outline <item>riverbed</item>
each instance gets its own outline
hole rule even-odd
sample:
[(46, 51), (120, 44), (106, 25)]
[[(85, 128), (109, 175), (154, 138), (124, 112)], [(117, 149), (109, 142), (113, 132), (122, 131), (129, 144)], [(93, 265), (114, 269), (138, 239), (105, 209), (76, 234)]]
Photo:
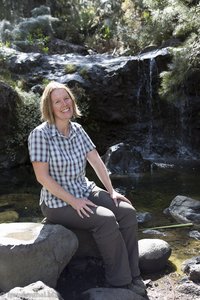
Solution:
[[(154, 231), (146, 232), (146, 229), (151, 228), (177, 224), (177, 222), (163, 212), (170, 204), (174, 197), (181, 195), (187, 196), (200, 201), (200, 163), (197, 161), (186, 161), (177, 163), (162, 163), (152, 164), (152, 168), (149, 172), (142, 174), (123, 175), (111, 176), (114, 187), (129, 198), (138, 212), (149, 212), (151, 215), (151, 220), (139, 225), (139, 238), (159, 238), (168, 242), (172, 249), (172, 253), (170, 260), (177, 272), (181, 274), (181, 263), (185, 260), (193, 256), (200, 255), (200, 244), (198, 239), (189, 237), (189, 232), (196, 229), (192, 227), (161, 229)], [(36, 183), (34, 175), (31, 169), (27, 167), (23, 169), (13, 171), (13, 178), (10, 179), (11, 184), (7, 186), (0, 184), (5, 188), (1, 189), (0, 204), (7, 203), (11, 210), (15, 210), (19, 215), (19, 221), (24, 222), (31, 221), (40, 222), (43, 218), (38, 205), (39, 201), (40, 185)], [(89, 171), (88, 176), (91, 180), (94, 175)], [(24, 179), (24, 173), (26, 180), (19, 179), (22, 174)]]
[(139, 212), (150, 212), (152, 217), (150, 221), (139, 225), (139, 238), (160, 238), (168, 242), (172, 249), (172, 253), (170, 260), (177, 272), (181, 274), (181, 265), (183, 261), (193, 256), (200, 255), (200, 244), (198, 239), (189, 237), (189, 232), (198, 230), (192, 226), (181, 228), (158, 229), (147, 232), (145, 229), (163, 226), (174, 225), (178, 223), (171, 217), (163, 212), (168, 208), (173, 198), (179, 195), (187, 196), (200, 201), (200, 165), (198, 161), (181, 161), (175, 164), (173, 163), (159, 163), (152, 167), (151, 171), (142, 175), (126, 177), (120, 177), (113, 179), (114, 186), (124, 191)]

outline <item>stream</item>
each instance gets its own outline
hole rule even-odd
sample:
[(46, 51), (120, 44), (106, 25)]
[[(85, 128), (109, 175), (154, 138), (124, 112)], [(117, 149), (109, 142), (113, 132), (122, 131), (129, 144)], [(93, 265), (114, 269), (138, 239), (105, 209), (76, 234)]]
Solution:
[(154, 169), (140, 177), (118, 178), (113, 179), (114, 186), (120, 188), (121, 190), (125, 189), (127, 195), (139, 212), (150, 212), (152, 216), (152, 219), (146, 223), (139, 224), (139, 238), (159, 238), (168, 242), (172, 249), (172, 253), (170, 260), (177, 272), (181, 274), (181, 265), (183, 261), (189, 258), (200, 254), (200, 243), (196, 236), (194, 238), (188, 236), (190, 232), (196, 233), (196, 229), (192, 227), (174, 228), (154, 230), (148, 232), (144, 229), (155, 227), (177, 224), (177, 222), (171, 217), (163, 213), (163, 212), (170, 204), (173, 198), (179, 195), (184, 195), (199, 200), (200, 198), (200, 189), (199, 185), (200, 179), (200, 167), (199, 162), (191, 161), (183, 161), (179, 165), (169, 164), (159, 164), (159, 168)]
[[(196, 236), (189, 238), (189, 232), (194, 232), (198, 230), (192, 227), (161, 229), (154, 231), (146, 231), (147, 228), (178, 224), (173, 218), (163, 213), (163, 212), (170, 204), (173, 198), (179, 195), (184, 195), (199, 200), (200, 198), (200, 189), (199, 185), (200, 179), (200, 163), (197, 161), (186, 161), (175, 164), (169, 164), (159, 163), (156, 167), (152, 167), (151, 171), (144, 174), (139, 174), (131, 176), (111, 176), (114, 187), (129, 198), (138, 212), (149, 212), (151, 215), (151, 220), (142, 224), (139, 222), (139, 239), (146, 238), (157, 238), (162, 239), (168, 242), (172, 249), (172, 253), (170, 260), (177, 272), (181, 273), (181, 263), (192, 256), (196, 256), (200, 254), (200, 243)], [(10, 187), (4, 187), (3, 194), (1, 188), (0, 203), (9, 203), (18, 214), (20, 222), (40, 222), (43, 218), (38, 204), (39, 198), (40, 186), (36, 183), (34, 175), (31, 169), (27, 167), (17, 172), (17, 170), (13, 171), (13, 176)], [(25, 172), (27, 180), (23, 181), (19, 181), (19, 173), (24, 177)], [(94, 175), (89, 169), (88, 176), (91, 180)], [(0, 184), (3, 188), (2, 181), (4, 176), (2, 176)], [(95, 180), (99, 184), (95, 177)]]

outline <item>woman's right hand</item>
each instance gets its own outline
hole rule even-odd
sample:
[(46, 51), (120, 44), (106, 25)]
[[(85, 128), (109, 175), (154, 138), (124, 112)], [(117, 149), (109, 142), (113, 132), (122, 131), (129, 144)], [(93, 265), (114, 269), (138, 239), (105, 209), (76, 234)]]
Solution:
[(86, 198), (76, 198), (72, 201), (70, 201), (70, 205), (75, 209), (80, 217), (83, 218), (86, 216), (86, 217), (90, 217), (90, 214), (94, 214), (94, 213), (90, 207), (90, 206), (94, 207), (98, 207), (94, 203)]

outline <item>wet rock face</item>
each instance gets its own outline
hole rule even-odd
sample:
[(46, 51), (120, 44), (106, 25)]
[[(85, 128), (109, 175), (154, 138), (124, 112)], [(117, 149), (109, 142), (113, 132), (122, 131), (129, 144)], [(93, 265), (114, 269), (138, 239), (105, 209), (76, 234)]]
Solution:
[(16, 106), (20, 101), (19, 97), (16, 91), (11, 88), (10, 86), (5, 83), (0, 81), (0, 96), (1, 94), (0, 101), (0, 136), (6, 139), (6, 135), (11, 133), (11, 132), (13, 128), (12, 127), (16, 122), (16, 118), (15, 114)]
[(15, 49), (4, 48), (0, 49), (1, 64), (9, 73), (12, 79), (23, 82), (23, 89), (28, 92), (32, 91), (41, 95), (44, 87), (42, 82), (54, 80), (64, 83), (75, 89), (79, 89), (76, 94), (79, 99), (81, 108), (86, 108), (86, 113), (81, 121), (102, 155), (110, 146), (123, 142), (133, 144), (146, 158), (153, 154), (159, 158), (169, 159), (190, 157), (194, 154), (199, 157), (199, 120), (198, 116), (199, 106), (198, 94), (195, 102), (193, 93), (185, 104), (174, 103), (160, 99), (159, 93), (160, 83), (160, 73), (168, 69), (168, 65), (171, 59), (167, 48), (153, 50), (136, 56), (114, 56), (106, 54), (88, 54), (88, 50), (84, 47), (71, 44), (58, 38), (54, 34), (53, 20), (50, 15), (40, 15), (40, 11), (35, 10), (30, 18), (18, 23), (17, 28), (10, 28), (8, 23), (3, 24), (12, 35), (17, 30), (27, 33), (31, 26), (39, 26), (43, 19), (50, 22), (49, 32), (50, 40), (42, 46), (50, 49), (46, 54), (34, 43), (27, 44), (25, 39), (15, 40)]
[(135, 149), (128, 144), (120, 143), (109, 148), (104, 157), (104, 160), (107, 168), (110, 172), (113, 176), (113, 174), (117, 174), (121, 175), (128, 174), (142, 173), (150, 170), (150, 162), (143, 159), (142, 155)]
[(0, 169), (5, 169), (10, 168), (17, 165), (23, 164), (27, 159), (27, 145), (21, 146), (14, 142), (16, 136), (20, 129), (18, 125), (16, 109), (21, 100), (20, 100), (19, 96), (15, 90), (8, 85), (3, 82), (0, 82), (0, 96), (1, 94), (0, 101)]

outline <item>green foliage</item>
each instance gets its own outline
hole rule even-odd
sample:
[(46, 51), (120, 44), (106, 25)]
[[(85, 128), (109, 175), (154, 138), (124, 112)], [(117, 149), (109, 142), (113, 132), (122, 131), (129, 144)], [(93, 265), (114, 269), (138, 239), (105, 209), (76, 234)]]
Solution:
[(118, 23), (120, 19), (122, 12), (121, 6), (123, 1), (119, 0), (114, 1), (112, 0), (103, 1), (99, 0), (69, 0), (64, 6), (64, 1), (58, 1), (53, 4), (53, 9), (55, 17), (57, 17), (62, 20), (62, 28), (60, 28), (60, 33), (62, 30), (62, 38), (66, 38), (71, 41), (77, 43), (85, 43), (88, 47), (96, 49), (100, 52), (107, 50), (115, 43), (111, 42), (112, 38), (114, 37), (117, 32), (116, 28)]
[(77, 70), (77, 66), (73, 64), (67, 64), (65, 67), (65, 71), (67, 74), (71, 74), (76, 72)]
[[(36, 46), (41, 52), (48, 53), (49, 48), (50, 37), (54, 36), (79, 44), (84, 44), (89, 48), (101, 53), (106, 52), (115, 53), (121, 55), (135, 55), (145, 48), (151, 46), (159, 47), (170, 46), (175, 40), (180, 47), (180, 51), (174, 51), (172, 64), (169, 66), (169, 70), (161, 75), (162, 83), (160, 92), (162, 96), (172, 97), (172, 93), (176, 94), (183, 91), (184, 83), (187, 79), (188, 75), (196, 68), (198, 69), (200, 60), (199, 54), (200, 18), (200, 6), (199, 1), (195, 0), (90, 0), (59, 0), (57, 1), (49, 0), (40, 2), (50, 6), (53, 17), (49, 16), (46, 20), (45, 26), (40, 23), (34, 23), (30, 29), (28, 34), (23, 30), (23, 24), (15, 32), (15, 40), (19, 39), (19, 41), (28, 42), (32, 47)], [(28, 11), (29, 5), (28, 0), (22, 3), (18, 1), (9, 0), (10, 6), (16, 10), (18, 14), (23, 11)], [(66, 66), (66, 73), (72, 73), (76, 71), (75, 65), (74, 66)], [(83, 78), (87, 78), (88, 74), (87, 70), (81, 70)], [(7, 46), (11, 45), (12, 41), (7, 38), (4, 42)], [(4, 0), (0, 1), (3, 7), (7, 7), (7, 2)], [(9, 33), (9, 22), (3, 24)], [(59, 19), (59, 22), (55, 21), (55, 17)]]
[(82, 67), (79, 71), (79, 73), (83, 78), (87, 80), (88, 78), (88, 68), (86, 67)]
[(160, 95), (170, 100), (179, 99), (183, 99), (185, 96), (186, 87), (188, 76), (192, 74), (196, 70), (200, 68), (200, 38), (199, 40), (200, 26), (199, 20), (200, 16), (200, 4), (193, 1), (169, 0), (163, 1), (143, 0), (140, 8), (143, 12), (141, 15), (141, 27), (138, 31), (139, 36), (138, 43), (139, 48), (143, 48), (150, 45), (161, 46), (168, 41), (174, 39), (179, 40), (179, 48), (171, 50), (172, 62), (169, 66), (168, 71), (162, 73), (161, 75), (162, 83), (161, 81)]
[(13, 138), (12, 143), (14, 143), (18, 145), (18, 146), (22, 146), (26, 143), (28, 135), (33, 128), (37, 126), (40, 122), (40, 118), (39, 103), (40, 96), (37, 94), (32, 93), (23, 91), (18, 88), (16, 88), (16, 90), (19, 95), (21, 99), (21, 103), (17, 106), (16, 116), (17, 122), (17, 126), (20, 130), (15, 131), (15, 134)]
[(36, 30), (28, 33), (27, 38), (27, 42), (32, 46), (36, 44), (40, 51), (46, 54), (48, 53), (49, 49), (48, 44), (51, 38), (43, 33), (41, 28), (37, 28)]
[(83, 117), (87, 117), (89, 113), (89, 103), (90, 99), (86, 93), (84, 88), (83, 88), (77, 84), (76, 83), (72, 90), (77, 102), (77, 104), (83, 116)]
[(185, 86), (187, 82), (188, 76), (190, 76), (193, 72), (200, 71), (200, 41), (199, 36), (194, 34), (186, 42), (184, 47), (175, 48), (171, 50), (172, 55), (173, 57), (172, 62), (169, 67), (169, 71), (161, 73), (162, 83), (161, 81), (160, 95), (170, 100), (174, 100), (181, 99), (185, 97)]

